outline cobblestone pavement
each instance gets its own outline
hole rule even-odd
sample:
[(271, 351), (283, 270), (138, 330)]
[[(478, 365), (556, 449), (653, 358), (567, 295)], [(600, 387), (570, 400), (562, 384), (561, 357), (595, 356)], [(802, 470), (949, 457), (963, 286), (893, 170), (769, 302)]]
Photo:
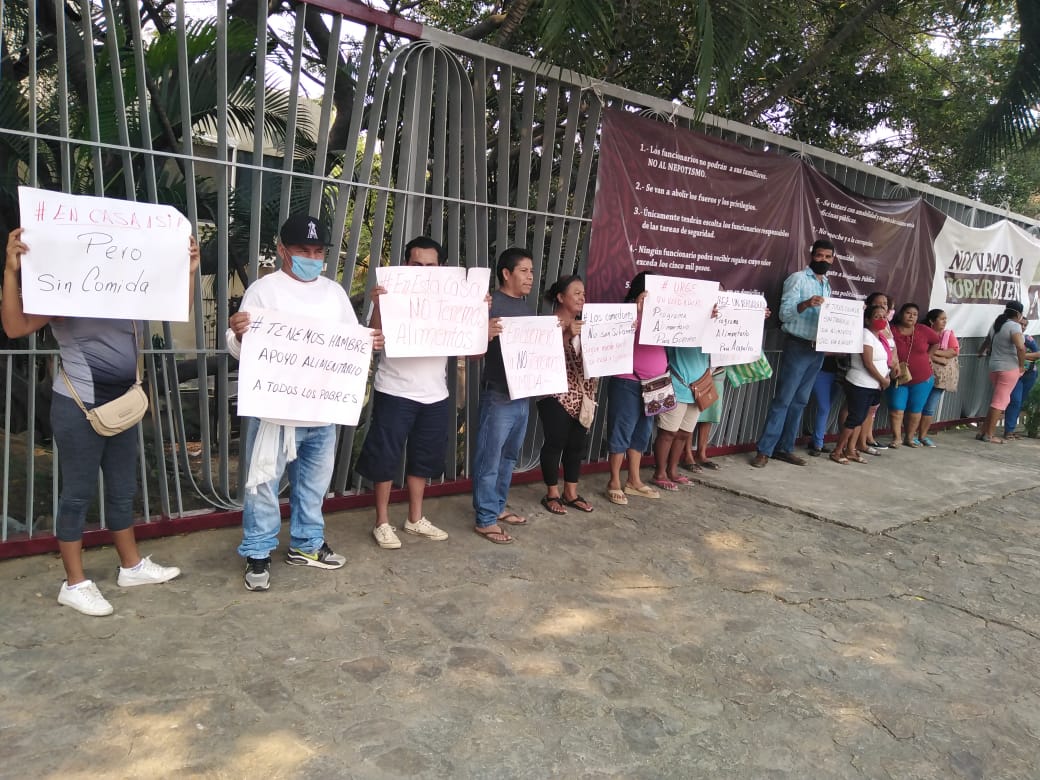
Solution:
[(584, 477), (581, 492), (596, 503), (595, 513), (551, 517), (539, 507), (540, 485), (515, 487), (511, 506), (532, 518), (512, 546), (494, 546), (473, 535), (468, 495), (428, 501), (427, 515), (452, 535), (445, 543), (402, 535), (402, 550), (380, 551), (370, 537), (370, 510), (330, 516), (328, 541), (350, 559), (344, 570), (326, 572), (274, 563), (272, 591), (248, 594), (242, 586), (235, 528), (143, 543), (144, 552), (185, 569), (182, 578), (167, 585), (119, 591), (112, 549), (87, 551), (87, 568), (117, 610), (111, 618), (86, 618), (55, 604), (62, 569), (52, 555), (1, 562), (0, 776), (15, 778), (175, 777), (396, 778), (1038, 778), (1040, 771), (1040, 535), (1038, 528), (1037, 440), (985, 446), (963, 432), (936, 435), (939, 449), (889, 452), (863, 466), (813, 459), (805, 469), (779, 463), (754, 471), (744, 455), (720, 459), (723, 469), (657, 501), (631, 498), (628, 507), (612, 507), (603, 496), (604, 474)]

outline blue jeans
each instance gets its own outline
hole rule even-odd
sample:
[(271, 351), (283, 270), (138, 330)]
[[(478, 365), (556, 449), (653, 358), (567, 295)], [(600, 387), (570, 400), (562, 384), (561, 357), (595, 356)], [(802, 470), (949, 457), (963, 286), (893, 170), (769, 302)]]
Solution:
[[(277, 497), (281, 473), (288, 469), (291, 492), (290, 505), (290, 547), (308, 553), (316, 552), (324, 543), (324, 522), (322, 507), (333, 473), (336, 437), (336, 426), (295, 427), (297, 458), (288, 464), (279, 444), (278, 470), (279, 476), (257, 487), (256, 493), (245, 492), (243, 512), (243, 539), (238, 548), (239, 556), (264, 559), (278, 546), (277, 538), (281, 525), (281, 508)], [(246, 475), (260, 421), (256, 418), (247, 418), (242, 439), (245, 456), (242, 460)]]
[(933, 417), (936, 415), (941, 398), (945, 391), (945, 388), (937, 388), (933, 386), (931, 389), (921, 414), (926, 417)]
[(832, 390), (836, 383), (836, 373), (821, 370), (817, 375), (812, 388), (812, 397), (816, 406), (812, 433), (813, 445), (818, 449), (823, 447), (832, 403)]
[(527, 426), (529, 411), (529, 398), (510, 400), (508, 393), (486, 388), (481, 394), (478, 405), (478, 425), (473, 457), (473, 504), (478, 528), (485, 528), (495, 525), (506, 504), (514, 467), (518, 457)]
[(758, 451), (770, 457), (775, 451), (789, 452), (793, 450), (800, 425), (802, 413), (809, 399), (814, 383), (823, 363), (824, 354), (815, 350), (808, 342), (788, 337), (782, 355), (775, 394), (769, 408), (764, 429), (757, 444)]
[(1033, 370), (1025, 373), (1020, 377), (1015, 387), (1012, 391), (1009, 403), (1005, 411), (1005, 421), (1004, 425), (1005, 435), (1014, 432), (1017, 426), (1020, 413), (1023, 405), (1038, 377), (1038, 370)]

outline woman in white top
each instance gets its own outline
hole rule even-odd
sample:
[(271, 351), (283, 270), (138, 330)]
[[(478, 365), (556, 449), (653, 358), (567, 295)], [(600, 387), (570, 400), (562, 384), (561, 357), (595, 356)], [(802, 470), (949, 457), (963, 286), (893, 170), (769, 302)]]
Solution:
[(864, 314), (863, 353), (852, 355), (851, 364), (845, 376), (845, 390), (848, 412), (835, 449), (830, 456), (831, 460), (844, 466), (850, 462), (865, 463), (865, 459), (857, 452), (856, 445), (859, 440), (860, 429), (871, 407), (879, 402), (881, 390), (890, 384), (891, 363), (894, 346), (887, 341), (881, 333), (887, 326), (887, 312), (885, 306), (872, 306)]

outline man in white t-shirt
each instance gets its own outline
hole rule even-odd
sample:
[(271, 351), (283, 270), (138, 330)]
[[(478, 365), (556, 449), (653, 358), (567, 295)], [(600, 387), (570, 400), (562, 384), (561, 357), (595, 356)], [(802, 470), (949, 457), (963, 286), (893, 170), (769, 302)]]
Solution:
[[(371, 421), (356, 468), (359, 474), (373, 482), (376, 516), (373, 536), (382, 549), (399, 549), (401, 542), (389, 521), (390, 493), (403, 453), (407, 453), (405, 471), (408, 496), (408, 517), (401, 528), (404, 532), (432, 540), (447, 540), (447, 533), (433, 525), (423, 514), (422, 503), (427, 480), (439, 478), (444, 471), (446, 449), (450, 446), (454, 450), (455, 435), (450, 435), (450, 424), (453, 417), (446, 379), (447, 357), (390, 357), (383, 354), (379, 359), (373, 384), (373, 401)], [(429, 237), (416, 237), (407, 244), (404, 251), (404, 266), (437, 266), (446, 264), (447, 254), (439, 243)], [(378, 297), (387, 291), (378, 285), (372, 291), (373, 308), (369, 325), (377, 330), (382, 327)]]
[[(243, 509), (243, 538), (237, 552), (246, 559), (245, 588), (251, 591), (267, 591), (270, 586), (271, 552), (276, 548), (282, 519), (278, 496), (281, 474), (288, 469), (291, 488), (290, 542), (286, 563), (328, 570), (341, 568), (347, 559), (333, 552), (325, 540), (322, 506), (331, 481), (335, 459), (336, 425), (321, 421), (274, 420), (245, 417), (242, 423), (241, 443), (247, 475)], [(323, 275), (328, 231), (318, 218), (299, 214), (291, 216), (281, 227), (277, 249), (281, 269), (252, 283), (246, 291), (239, 311), (230, 317), (227, 339), (229, 353), (236, 358), (240, 356), (241, 342), (250, 327), (250, 310), (267, 309), (335, 322), (358, 323), (344, 286)], [(373, 348), (378, 351), (384, 345), (381, 332), (373, 330)]]

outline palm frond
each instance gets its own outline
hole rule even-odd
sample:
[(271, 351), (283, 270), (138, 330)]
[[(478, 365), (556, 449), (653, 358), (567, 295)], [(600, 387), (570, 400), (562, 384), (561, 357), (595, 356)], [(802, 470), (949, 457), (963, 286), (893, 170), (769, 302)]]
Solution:
[(1017, 0), (1020, 48), (1014, 65), (1007, 77), (999, 97), (977, 128), (967, 138), (965, 144), (969, 158), (976, 161), (996, 159), (1036, 141), (1040, 131), (1040, 0)]

